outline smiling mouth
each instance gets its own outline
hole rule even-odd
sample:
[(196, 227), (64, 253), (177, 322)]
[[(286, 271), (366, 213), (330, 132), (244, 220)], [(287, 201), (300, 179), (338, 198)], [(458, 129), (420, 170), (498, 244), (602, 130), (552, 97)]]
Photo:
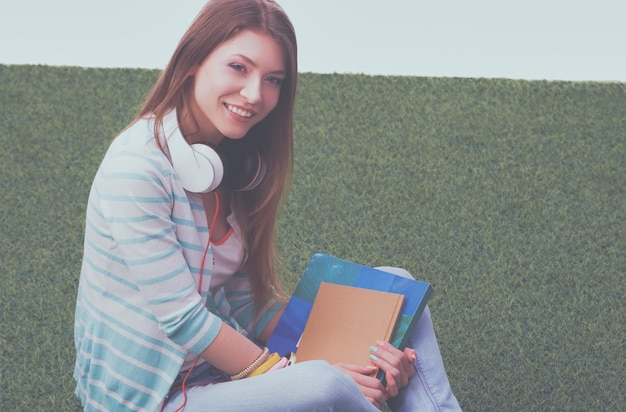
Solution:
[(254, 114), (253, 112), (247, 111), (228, 104), (225, 104), (226, 108), (231, 112), (239, 116), (246, 118), (251, 118)]

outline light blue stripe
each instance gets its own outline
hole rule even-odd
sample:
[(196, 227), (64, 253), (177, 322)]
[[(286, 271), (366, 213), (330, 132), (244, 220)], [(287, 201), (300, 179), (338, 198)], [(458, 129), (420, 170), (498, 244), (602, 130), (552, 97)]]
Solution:
[(103, 179), (110, 180), (135, 180), (156, 183), (160, 186), (163, 187), (162, 181), (161, 180), (150, 175), (142, 174), (131, 172), (108, 172), (101, 169), (100, 175)]
[[(163, 323), (162, 329), (172, 341), (182, 344), (187, 344), (193, 339), (197, 337), (198, 333), (208, 325), (209, 325), (208, 331), (212, 333), (202, 333), (200, 340), (203, 344), (195, 343), (193, 347), (196, 348), (200, 347), (200, 351), (205, 349), (208, 345), (215, 337), (219, 331), (219, 328), (215, 328), (215, 323), (221, 324), (221, 319), (207, 311), (204, 307), (194, 307), (183, 315), (182, 318), (177, 318), (175, 322), (171, 322)], [(198, 353), (197, 349), (191, 349), (193, 353)]]
[[(175, 193), (172, 193), (171, 195), (174, 200), (175, 201), (180, 203), (189, 204), (189, 201), (187, 197), (185, 196), (181, 196)], [(191, 204), (192, 207), (191, 208), (193, 209), (194, 204)], [(203, 207), (199, 210), (204, 210), (204, 207)]]
[(190, 250), (203, 253), (205, 249), (205, 246), (200, 245), (179, 240), (179, 242), (181, 246), (188, 250)]
[(155, 169), (162, 170), (163, 160), (167, 160), (167, 159), (161, 150), (150, 150), (150, 154), (156, 155), (154, 158), (145, 156), (145, 154), (143, 151), (139, 151), (121, 148), (117, 145), (115, 145), (117, 150), (109, 152), (109, 159), (122, 160), (127, 157), (137, 161), (134, 163), (143, 162), (148, 163)]
[(142, 286), (146, 286), (153, 285), (164, 282), (168, 281), (184, 272), (187, 268), (187, 264), (183, 264), (178, 268), (173, 271), (161, 276), (154, 278), (143, 280), (138, 281), (137, 283)]
[(156, 321), (155, 316), (150, 312), (131, 304), (127, 301), (101, 288), (92, 282), (87, 279), (85, 279), (89, 288), (102, 296), (123, 306), (130, 311), (139, 315), (151, 321)]
[(88, 214), (86, 218), (86, 225), (90, 230), (94, 232), (94, 234), (109, 241), (113, 240), (113, 238), (110, 234), (106, 233), (99, 229), (99, 226), (93, 223)]
[(208, 321), (209, 316), (208, 311), (194, 306), (193, 310), (189, 310), (180, 317), (180, 314), (174, 314), (178, 316), (164, 323), (162, 329), (173, 342), (189, 342)]
[[(121, 407), (118, 399), (111, 396), (112, 394), (116, 394), (123, 398), (135, 398), (131, 395), (136, 395), (138, 391), (132, 391), (125, 396), (125, 394), (112, 391), (107, 392), (103, 387), (95, 385), (96, 384), (86, 382), (87, 388), (86, 388), (90, 402), (96, 403), (101, 406), (102, 410), (112, 410), (112, 408), (117, 408)], [(142, 391), (141, 402), (138, 404), (134, 402), (126, 401), (132, 404), (135, 408), (126, 407), (124, 410), (128, 411), (137, 410), (142, 410), (143, 406), (144, 405), (148, 404), (144, 398), (148, 395)], [(85, 409), (87, 411), (97, 410), (91, 405), (87, 405)], [(102, 384), (106, 387), (105, 383)], [(154, 404), (154, 401), (150, 402)]]
[(100, 188), (94, 186), (94, 190), (100, 201), (105, 200), (109, 201), (126, 202), (133, 202), (153, 204), (160, 203), (170, 203), (171, 201), (170, 197), (167, 196), (163, 197), (145, 197), (141, 196), (119, 195), (114, 195), (104, 194)]
[(190, 206), (191, 210), (201, 211), (205, 211), (205, 209), (204, 205), (192, 203), (190, 203)]
[(192, 274), (199, 275), (200, 271), (200, 268), (195, 266), (188, 266), (189, 270)]
[(252, 296), (252, 292), (248, 289), (244, 289), (246, 290), (238, 290), (228, 291), (227, 293), (227, 297), (231, 304), (244, 300), (249, 300), (250, 296)]
[(165, 250), (159, 254), (149, 257), (140, 259), (130, 260), (126, 260), (127, 265), (132, 266), (137, 266), (155, 262), (164, 259), (180, 250), (182, 248), (177, 244), (168, 249)]
[(145, 215), (134, 217), (119, 216), (107, 217), (106, 218), (102, 215), (103, 219), (108, 223), (116, 224), (119, 223), (127, 224), (130, 223), (142, 223), (147, 221), (156, 220), (160, 218), (159, 216), (155, 215)]
[(175, 216), (172, 216), (172, 221), (176, 224), (180, 226), (195, 227), (196, 227), (196, 225), (194, 221), (189, 219), (185, 219), (179, 218)]
[(279, 302), (274, 302), (262, 316), (258, 319), (252, 332), (254, 338), (258, 338), (266, 327), (276, 314), (282, 308), (283, 304)]
[(163, 238), (175, 231), (175, 226), (172, 226), (165, 229), (159, 233), (138, 237), (123, 239), (115, 239), (119, 245), (128, 245), (139, 244), (148, 242), (152, 240)]
[[(99, 316), (105, 319), (108, 323), (112, 324), (136, 337), (145, 341), (153, 345), (163, 349), (168, 352), (158, 352), (166, 356), (167, 356), (169, 351), (174, 356), (184, 358), (185, 354), (183, 351), (161, 339), (154, 338), (148, 335), (142, 333), (122, 322), (117, 319), (110, 316), (106, 313), (101, 311), (89, 300), (81, 299), (80, 301), (82, 305), (89, 307), (89, 310), (95, 313)], [(83, 314), (88, 317), (88, 322), (90, 322), (92, 318), (89, 318), (87, 313)]]
[(100, 209), (96, 207), (96, 202), (90, 202), (92, 201), (88, 202), (88, 207), (87, 211), (96, 214), (96, 215), (104, 220), (105, 218), (105, 216), (104, 215)]
[[(146, 387), (153, 388), (155, 384), (167, 384), (164, 378), (142, 366), (129, 362), (124, 358), (120, 358), (103, 345), (93, 341), (87, 341), (86, 343), (91, 345), (91, 359), (99, 360), (110, 366), (116, 372), (139, 385)], [(98, 337), (107, 340), (111, 339), (118, 343), (120, 347), (124, 347), (124, 353), (137, 360), (138, 358), (137, 354), (143, 352), (149, 352), (151, 357), (158, 357), (163, 358), (164, 364), (167, 358), (161, 357), (161, 353), (150, 349), (133, 341), (122, 335), (117, 334), (113, 331), (109, 330), (107, 334), (110, 338)], [(90, 368), (90, 375), (94, 380), (100, 381), (107, 377), (100, 374), (107, 373), (103, 366), (91, 363)], [(171, 362), (170, 367), (175, 367), (179, 365), (175, 362)]]
[[(110, 403), (108, 410), (117, 410), (119, 400), (107, 397), (105, 388), (109, 387), (110, 393), (114, 393), (123, 399), (132, 400), (141, 406), (147, 405), (148, 400), (155, 404), (160, 400), (152, 398), (156, 394), (152, 394), (146, 390), (141, 390), (129, 387), (114, 389), (104, 382), (110, 381), (109, 371), (113, 371), (140, 385), (157, 393), (166, 393), (170, 382), (164, 377), (143, 367), (142, 364), (136, 365), (109, 352), (107, 348), (101, 344), (90, 340), (86, 340), (82, 343), (91, 349), (90, 353), (91, 357), (85, 358), (78, 352), (78, 361), (83, 367), (75, 370), (74, 376), (90, 395), (91, 401)], [(125, 353), (136, 359), (141, 359), (138, 355), (148, 353), (151, 359), (159, 359), (159, 364), (162, 370), (178, 370), (180, 363), (172, 359), (166, 354), (151, 349), (137, 343), (107, 327), (106, 334), (106, 341), (114, 341), (124, 348)], [(91, 359), (96, 359), (105, 365), (94, 364)], [(105, 339), (104, 335), (97, 338)], [(106, 365), (111, 369), (106, 369)]]
[(151, 204), (166, 203), (170, 203), (170, 199), (167, 197), (150, 197), (132, 196), (110, 195), (105, 195), (100, 192), (98, 195), (101, 200), (115, 202), (123, 202), (144, 203)]
[[(176, 229), (173, 227), (169, 228), (158, 234), (150, 235), (137, 238), (119, 239), (114, 239), (108, 232), (104, 232), (100, 229), (98, 225), (93, 223), (91, 219), (88, 216), (86, 219), (86, 224), (91, 231), (95, 234), (102, 238), (106, 239), (108, 241), (115, 240), (116, 243), (120, 245), (127, 245), (147, 242), (148, 241), (164, 237)], [(113, 224), (122, 225), (127, 225), (127, 223), (118, 222)]]
[[(88, 364), (89, 359), (95, 359), (105, 361), (112, 367), (116, 365), (115, 370), (124, 374), (129, 368), (142, 371), (158, 379), (163, 380), (157, 373), (147, 370), (151, 366), (155, 369), (177, 369), (180, 365), (179, 361), (172, 358), (169, 353), (145, 346), (132, 338), (120, 333), (107, 325), (99, 330), (100, 334), (96, 336), (84, 336), (81, 346), (90, 349), (88, 353), (83, 353), (80, 347), (76, 355), (82, 360), (87, 360), (82, 364)], [(108, 349), (107, 346), (94, 340), (95, 339), (106, 342), (117, 348), (123, 353), (124, 357), (120, 357)], [(159, 368), (154, 368), (151, 364), (143, 362), (142, 359), (147, 353), (149, 358), (159, 358)], [(136, 381), (137, 375), (130, 373), (125, 375), (131, 380)], [(125, 357), (132, 358), (136, 363), (134, 364), (129, 362)], [(145, 385), (140, 380), (138, 383)]]
[(128, 281), (118, 276), (113, 273), (102, 268), (98, 266), (90, 259), (85, 254), (84, 262), (88, 264), (95, 272), (100, 274), (104, 276), (133, 290), (138, 291), (139, 289), (135, 284)]
[(152, 305), (158, 305), (177, 300), (177, 299), (189, 294), (191, 291), (195, 291), (195, 284), (191, 284), (185, 288), (175, 293), (170, 293), (162, 298), (148, 300), (148, 303)]
[(189, 348), (192, 353), (199, 354), (203, 352), (215, 338), (218, 334), (221, 328), (222, 322), (223, 322), (220, 318), (216, 316), (216, 321), (212, 322), (207, 332), (202, 339), (201, 339), (194, 345)]
[(88, 237), (85, 237), (85, 242), (95, 251), (100, 255), (105, 257), (108, 259), (120, 264), (125, 265), (126, 261), (122, 258), (116, 255), (111, 254), (100, 248)]
[(249, 326), (252, 321), (254, 313), (253, 312), (253, 307), (254, 306), (250, 305), (233, 311), (233, 315), (239, 324)]

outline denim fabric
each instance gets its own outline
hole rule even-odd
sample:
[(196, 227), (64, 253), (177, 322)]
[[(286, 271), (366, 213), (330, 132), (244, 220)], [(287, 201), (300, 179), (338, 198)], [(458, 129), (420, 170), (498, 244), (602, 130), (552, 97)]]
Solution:
[[(435, 334), (429, 309), (426, 307), (415, 328), (407, 345), (417, 351), (417, 358), (415, 365), (417, 374), (410, 379), (407, 387), (403, 388), (395, 398), (389, 399), (388, 404), (393, 411), (435, 411), (439, 412), (448, 411), (461, 411), (460, 406), (451, 389), (447, 376)], [(397, 275), (414, 279), (406, 270), (392, 267), (378, 267), (377, 269)]]
[[(186, 411), (263, 412), (292, 411), (344, 411), (348, 412), (367, 411), (378, 411), (362, 395), (358, 387), (352, 379), (324, 361), (312, 361), (294, 365), (287, 368), (256, 377), (212, 385), (192, 387), (186, 391), (187, 395)], [(179, 391), (171, 396), (164, 410), (168, 412), (175, 411), (183, 402), (183, 394)], [(204, 381), (201, 376), (189, 377), (188, 384)]]

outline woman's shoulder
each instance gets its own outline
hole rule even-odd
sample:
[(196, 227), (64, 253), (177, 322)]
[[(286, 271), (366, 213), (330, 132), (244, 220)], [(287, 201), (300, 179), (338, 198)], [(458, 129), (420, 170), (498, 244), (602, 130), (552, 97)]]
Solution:
[(113, 139), (100, 165), (98, 176), (112, 181), (137, 182), (153, 182), (162, 187), (172, 185), (173, 169), (168, 159), (156, 142), (152, 125), (149, 121), (140, 119), (129, 126)]
[(123, 169), (148, 166), (162, 168), (168, 168), (169, 161), (157, 143), (154, 134), (152, 122), (145, 119), (139, 119), (130, 125), (114, 138), (109, 147), (105, 156), (105, 161), (113, 162)]
[(138, 119), (132, 123), (119, 133), (113, 140), (110, 146), (110, 150), (150, 152), (155, 149), (160, 151), (155, 138), (153, 124), (149, 119)]

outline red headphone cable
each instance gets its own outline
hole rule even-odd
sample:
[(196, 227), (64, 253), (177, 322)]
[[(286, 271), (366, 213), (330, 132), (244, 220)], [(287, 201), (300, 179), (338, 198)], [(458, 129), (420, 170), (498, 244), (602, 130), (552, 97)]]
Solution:
[[(201, 295), (202, 288), (203, 276), (207, 253), (211, 243), (211, 235), (213, 232), (214, 227), (217, 220), (219, 208), (219, 197), (218, 193), (214, 190), (215, 200), (215, 210), (213, 218), (209, 228), (208, 239), (201, 263), (200, 272), (199, 282), (198, 287), (198, 291)], [(174, 411), (179, 412), (183, 410), (186, 405), (187, 401), (186, 384), (188, 378), (195, 367), (200, 358), (198, 356), (194, 361), (192, 365), (189, 369), (184, 378), (182, 382), (181, 389), (183, 396), (183, 402), (181, 406)]]

